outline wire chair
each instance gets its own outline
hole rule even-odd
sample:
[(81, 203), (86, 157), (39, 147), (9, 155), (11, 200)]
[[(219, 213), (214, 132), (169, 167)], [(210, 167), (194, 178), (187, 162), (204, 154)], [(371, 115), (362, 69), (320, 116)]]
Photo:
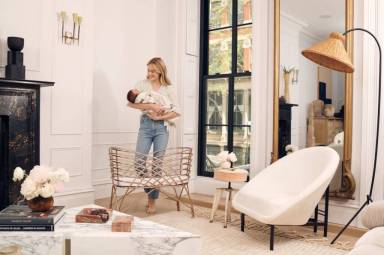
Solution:
[[(160, 192), (176, 202), (177, 210), (180, 211), (180, 202), (191, 209), (192, 218), (194, 215), (194, 207), (190, 195), (188, 185), (190, 174), (192, 158), (192, 149), (187, 147), (170, 148), (163, 151), (155, 152), (153, 156), (140, 153), (130, 149), (118, 147), (110, 147), (109, 151), (112, 185), (111, 196), (109, 208), (113, 208), (120, 209), (126, 197), (138, 188), (143, 188), (158, 189)], [(188, 198), (188, 204), (182, 202), (181, 197), (184, 190)], [(120, 197), (117, 196), (117, 188), (125, 188), (125, 193)], [(162, 190), (165, 187), (170, 187), (174, 190), (174, 195)], [(181, 190), (178, 192), (177, 188)]]

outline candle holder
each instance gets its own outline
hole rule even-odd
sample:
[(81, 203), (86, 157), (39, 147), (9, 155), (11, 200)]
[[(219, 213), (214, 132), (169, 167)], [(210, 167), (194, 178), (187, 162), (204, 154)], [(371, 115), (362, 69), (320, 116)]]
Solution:
[(66, 29), (66, 25), (69, 19), (67, 14), (65, 11), (61, 11), (59, 14), (60, 23), (61, 27), (61, 40), (63, 44), (72, 45), (76, 43), (79, 45), (80, 37), (80, 33), (81, 25), (83, 17), (80, 16), (76, 13), (71, 13), (73, 14), (68, 16), (72, 16), (72, 24), (71, 26), (72, 30), (67, 31)]

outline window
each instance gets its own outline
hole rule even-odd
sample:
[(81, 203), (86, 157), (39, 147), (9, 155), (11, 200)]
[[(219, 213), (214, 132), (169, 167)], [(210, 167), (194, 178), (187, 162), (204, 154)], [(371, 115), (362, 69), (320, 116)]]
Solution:
[(251, 0), (201, 0), (201, 55), (200, 69), (199, 136), (199, 175), (212, 176), (216, 166), (212, 156), (223, 150), (235, 151), (238, 161), (233, 165), (249, 165), (250, 153), (251, 119), (251, 76), (252, 60), (251, 56), (252, 46), (252, 27)]

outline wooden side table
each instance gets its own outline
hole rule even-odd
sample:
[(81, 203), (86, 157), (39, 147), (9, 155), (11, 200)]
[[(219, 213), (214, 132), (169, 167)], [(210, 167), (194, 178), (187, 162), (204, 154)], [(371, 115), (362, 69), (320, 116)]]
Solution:
[(210, 222), (213, 222), (214, 216), (219, 204), (220, 200), (222, 196), (223, 192), (227, 192), (226, 194), (225, 205), (224, 224), (224, 228), (227, 228), (227, 224), (231, 219), (231, 209), (232, 193), (239, 190), (231, 187), (231, 182), (236, 182), (238, 183), (247, 181), (248, 171), (241, 169), (218, 169), (214, 171), (214, 179), (225, 182), (229, 182), (227, 188), (217, 188), (214, 197), (210, 218)]

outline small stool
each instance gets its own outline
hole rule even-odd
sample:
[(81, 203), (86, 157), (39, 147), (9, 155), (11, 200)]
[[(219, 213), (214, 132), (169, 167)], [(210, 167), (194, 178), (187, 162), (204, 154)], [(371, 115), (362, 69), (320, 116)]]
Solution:
[(227, 224), (231, 219), (231, 210), (232, 192), (235, 192), (239, 190), (231, 187), (231, 182), (238, 182), (238, 183), (246, 181), (248, 175), (248, 171), (241, 169), (218, 169), (214, 171), (214, 179), (221, 181), (228, 182), (228, 188), (217, 188), (215, 193), (210, 219), (210, 221), (212, 224), (215, 213), (216, 212), (221, 198), (224, 191), (227, 192), (226, 196), (225, 205), (224, 224), (224, 228), (227, 228)]

